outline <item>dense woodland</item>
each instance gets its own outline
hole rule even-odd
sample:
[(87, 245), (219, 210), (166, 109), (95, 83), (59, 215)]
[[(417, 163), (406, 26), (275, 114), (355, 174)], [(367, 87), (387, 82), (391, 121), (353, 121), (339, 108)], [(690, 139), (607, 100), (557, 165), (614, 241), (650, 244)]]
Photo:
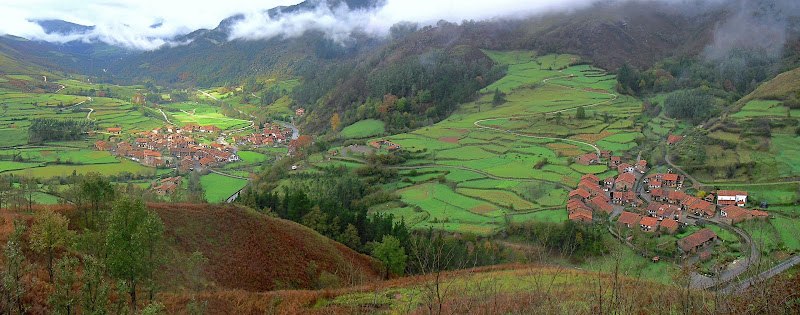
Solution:
[(30, 143), (38, 143), (46, 141), (65, 141), (82, 139), (87, 132), (97, 129), (97, 123), (90, 120), (66, 119), (42, 118), (36, 118), (31, 120), (31, 124), (28, 130)]

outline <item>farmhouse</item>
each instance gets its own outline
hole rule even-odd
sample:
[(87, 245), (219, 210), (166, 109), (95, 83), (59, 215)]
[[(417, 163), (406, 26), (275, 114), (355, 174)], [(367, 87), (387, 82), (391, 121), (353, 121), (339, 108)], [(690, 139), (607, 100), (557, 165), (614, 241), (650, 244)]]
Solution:
[(671, 204), (680, 204), (681, 201), (687, 197), (688, 196), (684, 193), (679, 191), (667, 191), (666, 201)]
[(569, 215), (569, 220), (584, 223), (590, 223), (592, 220), (592, 212), (584, 209), (578, 209)]
[(597, 154), (595, 153), (589, 153), (577, 157), (575, 160), (576, 163), (583, 165), (589, 165), (596, 164), (598, 161)]
[(685, 253), (694, 253), (699, 250), (714, 243), (719, 237), (711, 230), (706, 228), (696, 232), (677, 241), (678, 243), (678, 247)]
[(602, 188), (606, 191), (608, 191), (614, 188), (614, 186), (615, 178), (612, 176), (608, 176), (604, 181), (604, 188)]
[(109, 133), (116, 134), (120, 134), (121, 132), (121, 128), (119, 127), (112, 127), (110, 128), (106, 128), (106, 131)]
[(635, 176), (631, 173), (624, 173), (620, 175), (619, 175), (616, 181), (615, 182), (615, 187), (617, 191), (626, 191), (632, 189), (634, 185), (635, 181)]
[(637, 171), (642, 174), (646, 173), (647, 169), (647, 161), (645, 160), (639, 160), (634, 166), (634, 170)]
[(681, 217), (682, 212), (678, 206), (672, 205), (662, 205), (654, 212), (654, 217), (662, 220), (665, 219), (670, 219), (677, 220)]
[(747, 220), (758, 219), (765, 219), (769, 216), (766, 212), (755, 210), (750, 210), (742, 208), (737, 206), (729, 205), (730, 206), (723, 207), (720, 212), (722, 217), (720, 220), (730, 225), (736, 224), (743, 221)]
[(631, 165), (623, 162), (617, 166), (617, 169), (619, 173), (630, 173), (634, 172), (634, 166)]
[(645, 216), (647, 217), (642, 217), (639, 223), (642, 230), (646, 232), (654, 232), (658, 230), (658, 228), (659, 222), (657, 218)]
[(659, 189), (662, 187), (662, 183), (659, 181), (650, 181), (648, 184), (648, 188), (651, 190), (655, 189)]
[(684, 137), (683, 136), (673, 135), (669, 135), (667, 142), (668, 145), (674, 145), (681, 141)]
[(296, 116), (303, 116), (305, 113), (305, 109), (303, 108), (297, 108), (295, 112)]
[(213, 125), (208, 125), (204, 126), (201, 126), (199, 129), (200, 132), (207, 133), (215, 133), (220, 132), (220, 130), (217, 126)]
[(377, 141), (372, 141), (368, 144), (373, 147), (377, 149), (384, 149), (388, 151), (392, 151), (395, 150), (400, 149), (403, 147), (399, 145), (394, 143), (387, 140), (375, 140)]
[(569, 193), (569, 200), (584, 200), (589, 199), (590, 195), (591, 194), (587, 191), (583, 189), (579, 188), (579, 189), (574, 190)]
[(612, 153), (612, 151), (608, 150), (601, 150), (600, 153), (600, 158), (602, 159), (606, 159), (611, 157)]
[(614, 209), (612, 205), (608, 203), (609, 199), (603, 198), (606, 196), (598, 196), (596, 197), (591, 199), (588, 204), (593, 210), (598, 211), (602, 211), (606, 213), (612, 213)]
[(731, 205), (735, 205), (741, 207), (745, 206), (747, 199), (748, 193), (745, 191), (720, 190), (719, 190), (716, 192), (717, 196), (717, 204), (723, 206)]
[(631, 228), (633, 226), (637, 225), (641, 220), (641, 216), (637, 214), (631, 212), (623, 211), (618, 220), (617, 223), (619, 226), (623, 226), (627, 228)]
[(677, 187), (677, 186), (682, 184), (682, 177), (677, 174), (662, 174), (660, 177), (660, 182), (661, 180), (663, 186), (668, 187)]
[(612, 156), (610, 159), (609, 163), (609, 167), (615, 167), (621, 164), (621, 157), (619, 156)]
[(97, 150), (103, 151), (112, 150), (113, 148), (113, 146), (105, 141), (99, 140), (93, 145), (95, 146)]
[(569, 214), (572, 214), (576, 212), (576, 211), (583, 210), (591, 212), (591, 208), (585, 205), (585, 203), (579, 200), (571, 200), (567, 205), (567, 210)]
[(665, 201), (667, 193), (662, 189), (660, 188), (655, 188), (657, 189), (652, 189), (650, 192), (652, 201)]
[(580, 179), (580, 181), (590, 181), (595, 183), (596, 184), (600, 182), (600, 178), (593, 174), (585, 174), (587, 175), (583, 175)]
[(679, 224), (678, 221), (671, 219), (663, 219), (660, 223), (660, 229), (664, 231), (666, 231), (670, 234), (672, 234), (676, 232), (678, 228)]

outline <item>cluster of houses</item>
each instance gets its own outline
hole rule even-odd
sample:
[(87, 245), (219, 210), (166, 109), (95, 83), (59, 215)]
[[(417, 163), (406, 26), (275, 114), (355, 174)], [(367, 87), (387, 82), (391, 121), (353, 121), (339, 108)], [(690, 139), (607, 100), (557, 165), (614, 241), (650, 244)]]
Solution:
[(285, 143), (289, 138), (290, 140), (293, 131), (289, 128), (285, 128), (277, 124), (265, 123), (261, 129), (258, 125), (253, 127), (257, 131), (245, 137), (233, 137), (233, 141), (238, 144), (248, 144), (257, 147), (272, 146), (278, 144)]
[(154, 181), (151, 184), (151, 190), (155, 192), (158, 196), (164, 196), (172, 194), (177, 188), (181, 186), (182, 182), (182, 176), (177, 176), (175, 177), (170, 177), (163, 179), (159, 181)]
[(569, 193), (567, 208), (570, 220), (581, 222), (590, 222), (593, 218), (593, 213), (599, 211), (611, 214), (614, 210), (614, 205), (627, 206), (638, 206), (636, 195), (633, 190), (636, 180), (636, 172), (643, 174), (647, 171), (647, 160), (641, 160), (634, 165), (621, 162), (621, 157), (612, 155), (612, 151), (602, 150), (599, 156), (594, 152), (576, 157), (575, 162), (584, 165), (590, 165), (599, 163), (598, 158), (609, 160), (609, 166), (617, 169), (620, 175), (608, 177), (601, 181), (598, 176), (591, 174), (582, 176), (577, 188)]
[[(100, 140), (95, 143), (96, 150), (108, 151), (115, 155), (129, 158), (146, 166), (157, 167), (163, 165), (174, 165), (173, 161), (180, 168), (184, 170), (191, 170), (238, 161), (239, 157), (235, 154), (236, 149), (231, 146), (214, 143), (207, 145), (196, 142), (192, 136), (193, 133), (216, 133), (220, 130), (215, 126), (186, 125), (180, 128), (171, 126), (138, 133), (138, 137), (131, 142), (118, 141), (117, 137), (112, 137), (109, 142)], [(119, 134), (122, 130), (115, 130), (115, 134)]]

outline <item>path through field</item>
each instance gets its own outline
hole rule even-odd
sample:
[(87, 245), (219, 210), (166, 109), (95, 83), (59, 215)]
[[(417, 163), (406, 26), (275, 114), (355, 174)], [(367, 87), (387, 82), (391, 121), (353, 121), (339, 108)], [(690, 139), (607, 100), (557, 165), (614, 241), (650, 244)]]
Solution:
[[(503, 132), (505, 132), (516, 136), (523, 137), (552, 140), (569, 142), (590, 147), (595, 150), (598, 155), (600, 154), (600, 150), (596, 145), (581, 141), (566, 138), (548, 137), (538, 136), (516, 133), (512, 131), (493, 127), (486, 126), (479, 124), (482, 122), (494, 120), (509, 119), (513, 118), (528, 117), (542, 114), (542, 113), (532, 115), (526, 115), (483, 119), (475, 121), (473, 124), (479, 128)], [(551, 79), (564, 78), (572, 77), (572, 75), (566, 75), (568, 76), (563, 76), (548, 78), (541, 81), (544, 83), (589, 93), (595, 93), (611, 95), (611, 99), (587, 105), (581, 105), (574, 107), (543, 113), (546, 114), (553, 114), (572, 110), (580, 106), (586, 107), (592, 107), (611, 102), (618, 98), (617, 94), (606, 92), (607, 93), (592, 91), (580, 90), (576, 88), (564, 85), (546, 82)]]

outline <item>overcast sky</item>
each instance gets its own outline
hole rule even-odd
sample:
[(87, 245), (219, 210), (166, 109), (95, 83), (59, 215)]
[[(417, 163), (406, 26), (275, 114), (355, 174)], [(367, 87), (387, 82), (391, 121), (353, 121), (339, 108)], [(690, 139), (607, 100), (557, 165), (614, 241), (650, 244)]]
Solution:
[[(255, 39), (279, 36), (289, 37), (296, 36), (309, 29), (324, 30), (332, 39), (345, 40), (353, 30), (376, 35), (385, 35), (389, 27), (397, 22), (406, 21), (427, 25), (442, 19), (454, 22), (471, 19), (480, 20), (501, 17), (517, 17), (552, 9), (580, 8), (598, 0), (492, 0), (386, 0), (385, 7), (368, 12), (348, 12), (342, 8), (329, 9), (323, 6), (313, 11), (272, 20), (260, 12), (277, 6), (297, 4), (300, 0), (65, 0), (1, 0), (0, 5), (0, 34), (10, 34), (28, 38), (64, 42), (74, 40), (98, 40), (121, 46), (140, 49), (154, 49), (166, 43), (176, 35), (182, 35), (201, 28), (215, 28), (223, 18), (244, 12), (246, 19), (235, 25), (230, 39)], [(37, 19), (59, 19), (84, 25), (95, 25), (96, 29), (90, 34), (68, 36), (56, 35), (46, 35), (38, 25), (29, 21)], [(150, 25), (163, 23), (154, 29)]]

